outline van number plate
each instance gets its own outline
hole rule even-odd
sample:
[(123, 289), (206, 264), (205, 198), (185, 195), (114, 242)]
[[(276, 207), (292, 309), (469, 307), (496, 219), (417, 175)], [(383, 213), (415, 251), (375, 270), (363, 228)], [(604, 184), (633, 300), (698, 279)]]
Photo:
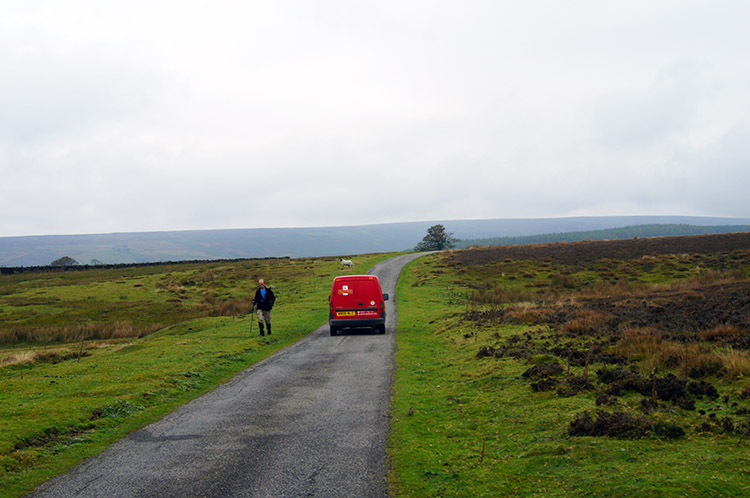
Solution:
[(356, 312), (354, 311), (345, 311), (341, 312), (337, 312), (336, 315), (340, 317), (343, 316), (355, 316)]

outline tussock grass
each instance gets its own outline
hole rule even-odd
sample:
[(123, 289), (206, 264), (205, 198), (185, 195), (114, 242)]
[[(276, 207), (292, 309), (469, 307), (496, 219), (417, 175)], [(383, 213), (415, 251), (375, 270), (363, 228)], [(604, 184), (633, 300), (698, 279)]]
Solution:
[(739, 337), (744, 333), (741, 329), (733, 325), (723, 324), (701, 332), (700, 337), (702, 340), (709, 341), (715, 341), (726, 338), (734, 338)]
[(31, 343), (65, 343), (83, 340), (101, 340), (142, 337), (161, 329), (164, 325), (157, 323), (135, 327), (130, 321), (124, 320), (114, 322), (89, 322), (50, 327), (11, 327), (4, 329), (0, 329), (0, 344)]
[(77, 350), (69, 348), (59, 348), (40, 351), (36, 350), (29, 350), (7, 353), (0, 356), (0, 367), (6, 367), (22, 365), (28, 365), (40, 363), (57, 363), (69, 360), (79, 360), (91, 355), (90, 350), (94, 348), (86, 343), (85, 348), (83, 342)]
[(566, 334), (577, 335), (591, 335), (596, 333), (606, 325), (610, 321), (611, 317), (605, 313), (588, 310), (580, 310), (576, 317), (562, 325), (562, 332)]
[(741, 351), (735, 350), (731, 347), (727, 347), (716, 352), (716, 354), (722, 363), (724, 374), (730, 378), (741, 378), (750, 375), (750, 354), (746, 351)]
[(552, 313), (551, 309), (539, 306), (534, 303), (522, 302), (509, 307), (506, 310), (506, 314), (511, 323), (535, 325), (547, 322), (550, 318)]
[(32, 351), (23, 351), (21, 352), (16, 352), (4, 355), (0, 359), (0, 366), (4, 366), (21, 365), (31, 363), (35, 361), (39, 353)]
[[(625, 356), (631, 361), (639, 363), (644, 372), (676, 370), (684, 377), (693, 376), (700, 376), (704, 373), (722, 375), (731, 378), (740, 378), (750, 374), (750, 354), (746, 351), (735, 350), (731, 347), (718, 348), (704, 343), (695, 343), (687, 344), (663, 339), (661, 331), (651, 328), (640, 328), (636, 327), (624, 330), (621, 339), (615, 347), (614, 351)], [(727, 337), (726, 330), (734, 334), (737, 328), (722, 326), (700, 334), (710, 340), (719, 337)]]
[(616, 352), (623, 355), (630, 361), (641, 361), (645, 358), (654, 354), (659, 348), (662, 342), (661, 337), (661, 333), (656, 329), (649, 327), (627, 327), (622, 332), (621, 339), (615, 347)]

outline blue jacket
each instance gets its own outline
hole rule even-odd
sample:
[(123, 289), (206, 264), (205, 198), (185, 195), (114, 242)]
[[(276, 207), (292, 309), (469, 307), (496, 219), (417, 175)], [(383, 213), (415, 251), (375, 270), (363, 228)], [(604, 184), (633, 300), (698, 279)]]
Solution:
[(275, 296), (273, 292), (270, 288), (266, 287), (265, 290), (265, 299), (262, 297), (260, 288), (257, 289), (253, 300), (253, 304), (257, 306), (257, 309), (265, 311), (270, 311), (275, 303)]

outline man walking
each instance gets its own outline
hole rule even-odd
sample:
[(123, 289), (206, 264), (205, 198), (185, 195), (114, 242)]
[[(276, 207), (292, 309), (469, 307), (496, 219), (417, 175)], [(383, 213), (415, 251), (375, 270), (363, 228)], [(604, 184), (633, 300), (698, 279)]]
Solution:
[(271, 335), (271, 310), (275, 302), (275, 297), (273, 292), (270, 288), (266, 288), (264, 280), (260, 278), (259, 283), (259, 287), (256, 291), (253, 301), (253, 306), (257, 311), (258, 320), (260, 332), (260, 336), (265, 336), (264, 323), (269, 335)]

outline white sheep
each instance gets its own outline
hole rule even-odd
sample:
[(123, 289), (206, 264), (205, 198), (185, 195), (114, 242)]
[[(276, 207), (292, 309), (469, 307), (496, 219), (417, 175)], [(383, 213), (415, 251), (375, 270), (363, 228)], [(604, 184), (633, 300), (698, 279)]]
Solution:
[(343, 271), (344, 267), (353, 267), (354, 265), (354, 263), (350, 260), (340, 259), (342, 269)]

